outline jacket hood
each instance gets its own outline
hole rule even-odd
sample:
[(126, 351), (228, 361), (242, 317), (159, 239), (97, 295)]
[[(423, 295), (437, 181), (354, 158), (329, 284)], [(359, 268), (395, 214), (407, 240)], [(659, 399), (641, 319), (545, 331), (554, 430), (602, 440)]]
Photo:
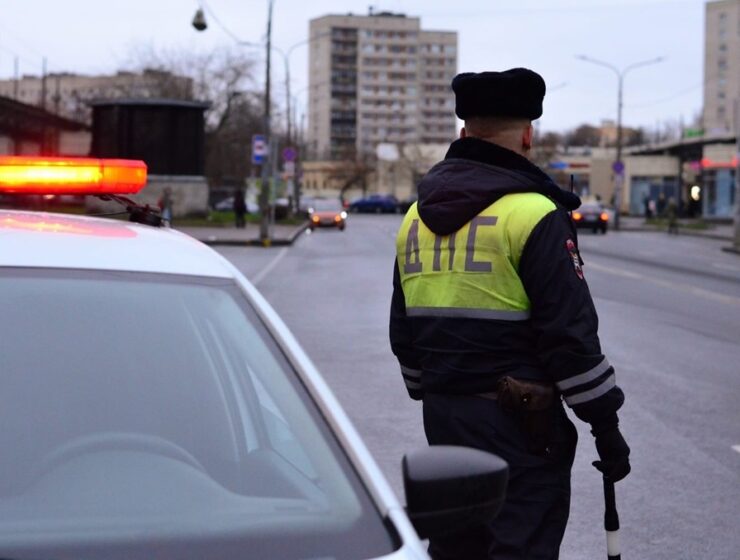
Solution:
[(418, 187), (418, 211), (423, 223), (438, 235), (448, 235), (458, 230), (483, 210), (505, 195), (515, 193), (533, 192), (542, 194), (569, 211), (579, 207), (581, 202), (577, 195), (563, 190), (550, 179), (543, 171), (519, 154), (495, 144), (475, 138), (467, 137), (452, 143), (443, 161), (435, 165), (421, 181)]

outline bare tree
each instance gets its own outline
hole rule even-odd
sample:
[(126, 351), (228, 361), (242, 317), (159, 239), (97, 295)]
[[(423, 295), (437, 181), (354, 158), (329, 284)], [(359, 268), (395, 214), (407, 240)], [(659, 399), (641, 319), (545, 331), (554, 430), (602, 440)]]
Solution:
[[(205, 52), (196, 53), (172, 49), (156, 49), (150, 46), (135, 49), (130, 58), (130, 68), (150, 77), (148, 89), (144, 96), (203, 101), (210, 103), (205, 115), (206, 125), (206, 174), (212, 187), (241, 187), (253, 172), (250, 158), (252, 135), (263, 132), (263, 94), (254, 81), (255, 60), (248, 52), (236, 47), (224, 47)], [(190, 88), (183, 87), (183, 78), (187, 78)]]
[[(176, 99), (192, 99), (210, 102), (210, 106), (206, 113), (206, 122), (209, 129), (217, 128), (229, 110), (235, 93), (252, 91), (256, 89), (254, 77), (255, 61), (251, 54), (237, 47), (221, 47), (205, 52), (191, 52), (173, 49), (157, 49), (150, 45), (136, 48), (132, 53), (128, 67), (151, 77), (151, 85), (147, 97), (168, 97)], [(178, 78), (187, 77), (191, 82), (191, 89), (183, 88)]]
[(375, 158), (373, 154), (369, 153), (357, 153), (353, 148), (345, 156), (338, 158), (327, 177), (330, 184), (339, 184), (339, 197), (343, 202), (347, 193), (351, 188), (360, 188), (364, 196), (367, 192), (369, 175), (375, 170)]
[(566, 143), (571, 146), (585, 146), (594, 147), (599, 146), (601, 139), (601, 132), (599, 128), (588, 124), (582, 124), (573, 130), (568, 132), (565, 137)]

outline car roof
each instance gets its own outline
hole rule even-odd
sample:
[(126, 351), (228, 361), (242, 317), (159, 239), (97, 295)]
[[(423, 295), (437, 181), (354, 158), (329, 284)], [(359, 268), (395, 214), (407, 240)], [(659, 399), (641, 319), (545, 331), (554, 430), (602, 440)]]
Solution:
[(131, 271), (231, 278), (235, 275), (222, 257), (200, 242), (178, 231), (168, 228), (158, 228), (119, 220), (43, 212), (0, 210), (0, 267), (28, 267)]

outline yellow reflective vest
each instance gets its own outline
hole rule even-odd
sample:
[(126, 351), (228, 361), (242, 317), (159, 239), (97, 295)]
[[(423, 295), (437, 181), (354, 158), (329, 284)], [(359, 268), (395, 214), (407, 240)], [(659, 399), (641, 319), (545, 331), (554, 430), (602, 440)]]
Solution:
[(420, 219), (416, 203), (410, 208), (400, 228), (396, 242), (398, 267), (408, 316), (453, 317), (521, 321), (529, 319), (531, 304), (518, 274), (520, 258), (530, 233), (544, 216), (556, 209), (555, 203), (544, 195), (537, 193), (517, 193), (504, 196), (496, 201), (456, 232), (446, 236), (435, 235)]

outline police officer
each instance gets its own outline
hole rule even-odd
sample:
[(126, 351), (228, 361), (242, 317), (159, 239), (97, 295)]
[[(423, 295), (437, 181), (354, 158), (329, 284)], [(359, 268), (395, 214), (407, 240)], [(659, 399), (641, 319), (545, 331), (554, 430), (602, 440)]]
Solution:
[(614, 482), (629, 474), (629, 449), (619, 430), (617, 412), (624, 400), (611, 365), (601, 351), (596, 311), (583, 273), (576, 232), (568, 212), (581, 205), (577, 196), (562, 190), (527, 158), (533, 143), (532, 121), (541, 116), (546, 83), (532, 70), (517, 68), (505, 71), (458, 74), (451, 83), (456, 96), (456, 115), (465, 122), (458, 139), (452, 143), (443, 161), (434, 166), (418, 185), (418, 201), (407, 213), (398, 234), (389, 337), (411, 399), (422, 400), (425, 432), (430, 445), (463, 445), (496, 453), (510, 464), (510, 478), (506, 502), (496, 521), (431, 540), (430, 551), (433, 558), (482, 558), (535, 560), (557, 559), (569, 512), (571, 469), (578, 435), (562, 407), (563, 400), (579, 419), (590, 424), (599, 458), (593, 465)]

